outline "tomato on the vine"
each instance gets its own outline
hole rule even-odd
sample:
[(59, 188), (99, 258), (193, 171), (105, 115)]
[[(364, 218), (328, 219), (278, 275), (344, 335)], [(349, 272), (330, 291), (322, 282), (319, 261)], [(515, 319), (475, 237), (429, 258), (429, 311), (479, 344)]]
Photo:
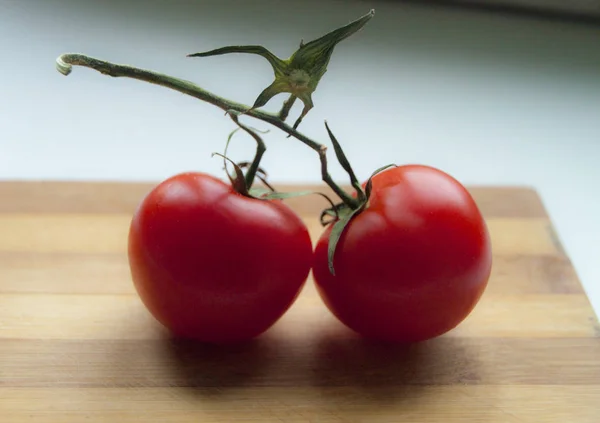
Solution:
[(167, 179), (155, 187), (143, 200), (133, 216), (129, 236), (129, 260), (133, 282), (141, 299), (151, 314), (175, 335), (213, 343), (225, 343), (243, 341), (256, 337), (271, 327), (292, 305), (302, 289), (310, 271), (312, 255), (312, 243), (307, 229), (301, 218), (280, 200), (264, 200), (242, 195), (221, 180), (203, 173), (183, 173)]
[(391, 168), (375, 175), (372, 179), (371, 193), (366, 207), (350, 220), (339, 239), (333, 258), (334, 274), (328, 269), (328, 248), (332, 224), (325, 229), (318, 242), (314, 252), (313, 273), (318, 292), (329, 309), (342, 323), (367, 338), (397, 342), (418, 342), (441, 335), (454, 328), (466, 318), (477, 304), (487, 285), (492, 265), (491, 242), (484, 218), (467, 189), (451, 176), (435, 168), (418, 165), (407, 165)]

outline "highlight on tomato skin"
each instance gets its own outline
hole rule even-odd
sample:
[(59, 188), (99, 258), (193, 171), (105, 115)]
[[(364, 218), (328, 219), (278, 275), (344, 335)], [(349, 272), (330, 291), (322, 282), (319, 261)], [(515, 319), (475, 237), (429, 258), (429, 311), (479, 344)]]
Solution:
[(258, 336), (270, 328), (294, 303), (309, 275), (313, 250), (308, 230), (304, 223), (289, 207), (279, 200), (261, 200), (240, 195), (231, 186), (212, 176), (201, 173), (184, 173), (172, 177), (159, 184), (144, 198), (134, 215), (130, 224), (128, 255), (133, 283), (143, 303), (151, 314), (175, 336), (211, 343), (243, 342)]
[(348, 223), (337, 245), (334, 256), (335, 276), (328, 270), (328, 246), (332, 225), (326, 227), (316, 245), (313, 260), (313, 274), (317, 290), (327, 308), (346, 326), (365, 337), (378, 340), (405, 343), (419, 342), (439, 336), (453, 329), (467, 318), (479, 301), (487, 286), (492, 266), (491, 240), (485, 221), (470, 193), (455, 178), (435, 168), (419, 165), (406, 165), (385, 170), (372, 178), (372, 191), (368, 206)]

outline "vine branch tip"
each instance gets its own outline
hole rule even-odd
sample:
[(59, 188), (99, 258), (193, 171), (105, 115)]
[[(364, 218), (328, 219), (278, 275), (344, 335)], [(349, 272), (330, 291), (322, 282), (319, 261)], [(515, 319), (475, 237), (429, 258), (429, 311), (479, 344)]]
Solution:
[(65, 56), (63, 54), (56, 59), (56, 69), (62, 74), (66, 76), (67, 76), (71, 73), (72, 69), (72, 65), (64, 61), (63, 57)]

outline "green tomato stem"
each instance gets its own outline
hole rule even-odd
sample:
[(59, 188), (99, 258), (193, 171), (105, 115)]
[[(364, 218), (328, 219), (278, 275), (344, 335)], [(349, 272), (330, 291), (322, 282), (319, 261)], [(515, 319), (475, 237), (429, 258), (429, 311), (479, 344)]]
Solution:
[(295, 95), (291, 94), (289, 98), (285, 101), (278, 115), (281, 120), (284, 121), (286, 120), (292, 107), (295, 102), (297, 98)]
[(232, 120), (243, 130), (247, 133), (252, 136), (256, 142), (257, 146), (255, 156), (248, 169), (245, 176), (245, 183), (248, 190), (251, 189), (258, 170), (259, 170), (261, 161), (263, 156), (266, 151), (266, 146), (264, 142), (260, 136), (254, 131), (250, 128), (240, 123), (237, 112), (230, 112), (229, 114)]
[(57, 70), (64, 75), (70, 75), (73, 66), (83, 66), (97, 71), (103, 74), (114, 77), (125, 77), (135, 79), (165, 87), (196, 98), (214, 105), (225, 111), (233, 111), (248, 115), (272, 125), (292, 136), (318, 153), (320, 159), (322, 179), (340, 198), (348, 207), (354, 210), (360, 207), (359, 201), (353, 198), (334, 182), (328, 171), (327, 156), (326, 157), (327, 147), (311, 139), (282, 121), (278, 115), (251, 108), (243, 104), (228, 100), (203, 89), (194, 83), (164, 74), (127, 65), (120, 65), (81, 54), (70, 53), (59, 56), (56, 62)]
[(327, 122), (325, 122), (325, 125), (327, 132), (334, 147), (334, 151), (339, 162), (343, 168), (348, 174), (352, 185), (356, 191), (358, 195), (358, 199), (361, 203), (365, 201), (366, 196), (345, 154), (340, 144), (328, 126)]

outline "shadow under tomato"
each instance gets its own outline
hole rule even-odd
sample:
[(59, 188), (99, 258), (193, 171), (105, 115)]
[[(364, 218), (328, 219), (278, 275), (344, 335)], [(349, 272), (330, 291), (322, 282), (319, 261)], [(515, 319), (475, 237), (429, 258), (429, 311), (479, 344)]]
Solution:
[(322, 390), (324, 394), (331, 393), (337, 395), (335, 388), (345, 387), (359, 397), (362, 402), (397, 402), (402, 400), (413, 401), (431, 391), (425, 390), (429, 386), (464, 384), (476, 384), (479, 379), (479, 364), (469, 347), (469, 342), (456, 337), (444, 336), (416, 344), (392, 344), (364, 339), (344, 329), (337, 329), (320, 337), (317, 342), (312, 366), (313, 385)]
[(208, 344), (192, 340), (167, 337), (164, 341), (164, 348), (174, 372), (174, 381), (176, 386), (194, 389), (197, 394), (210, 395), (222, 394), (231, 389), (249, 387), (261, 384), (267, 367), (275, 354), (278, 342), (276, 338), (269, 336), (262, 336), (250, 341), (238, 344), (222, 345)]

